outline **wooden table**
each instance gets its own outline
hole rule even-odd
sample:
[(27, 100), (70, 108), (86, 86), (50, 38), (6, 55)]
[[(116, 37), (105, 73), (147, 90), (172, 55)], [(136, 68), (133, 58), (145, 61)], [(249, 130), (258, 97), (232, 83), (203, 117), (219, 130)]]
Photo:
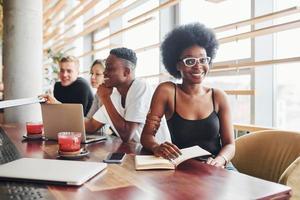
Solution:
[[(266, 181), (239, 173), (230, 171), (205, 164), (195, 160), (189, 160), (183, 163), (175, 170), (162, 170), (136, 171), (134, 168), (134, 154), (138, 154), (143, 153), (141, 145), (134, 143), (122, 143), (120, 139), (115, 137), (110, 137), (107, 141), (85, 145), (90, 152), (89, 156), (81, 159), (86, 161), (101, 162), (109, 152), (113, 152), (118, 151), (127, 153), (125, 160), (122, 164), (110, 164), (107, 169), (90, 180), (80, 187), (68, 186), (48, 186), (49, 189), (57, 199), (129, 199), (140, 200), (157, 199), (161, 200), (172, 199), (181, 199), (185, 200), (190, 199), (228, 199), (232, 200), (239, 199), (288, 199), (290, 196), (290, 188), (286, 186)], [(57, 143), (50, 141), (22, 141), (22, 136), (25, 132), (25, 125), (11, 125), (7, 124), (2, 127), (21, 153), (23, 157), (32, 157), (39, 158), (56, 159), (57, 155)]]

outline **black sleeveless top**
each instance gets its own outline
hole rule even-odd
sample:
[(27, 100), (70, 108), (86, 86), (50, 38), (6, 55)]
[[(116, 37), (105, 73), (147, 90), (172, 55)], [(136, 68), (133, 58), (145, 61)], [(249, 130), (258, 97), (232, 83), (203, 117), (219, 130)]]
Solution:
[(175, 84), (174, 107), (174, 112), (171, 118), (167, 122), (168, 126), (171, 136), (172, 142), (180, 148), (184, 148), (193, 146), (197, 145), (206, 150), (210, 152), (214, 155), (218, 154), (221, 148), (220, 131), (220, 126), (219, 119), (218, 115), (215, 110), (214, 99), (214, 91), (212, 88), (212, 92), (213, 112), (209, 116), (203, 119), (197, 120), (188, 120), (181, 117), (176, 111), (176, 84)]

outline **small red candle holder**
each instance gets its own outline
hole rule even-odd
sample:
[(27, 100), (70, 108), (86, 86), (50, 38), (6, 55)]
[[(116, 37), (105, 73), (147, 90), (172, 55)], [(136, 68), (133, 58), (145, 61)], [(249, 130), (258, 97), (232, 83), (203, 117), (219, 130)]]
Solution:
[(39, 135), (43, 134), (43, 126), (42, 122), (26, 122), (26, 127), (27, 135)]
[(76, 152), (80, 152), (81, 146), (81, 138), (82, 134), (79, 132), (62, 132), (58, 133), (58, 140), (59, 148), (59, 152), (63, 154), (64, 152), (69, 153), (73, 152), (76, 153)]

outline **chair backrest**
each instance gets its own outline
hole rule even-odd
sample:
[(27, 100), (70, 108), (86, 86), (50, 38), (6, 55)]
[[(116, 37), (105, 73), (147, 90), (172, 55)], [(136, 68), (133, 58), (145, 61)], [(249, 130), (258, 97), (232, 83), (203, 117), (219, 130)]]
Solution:
[(274, 182), (278, 182), (281, 175), (284, 171), (300, 154), (300, 133), (296, 132), (292, 132), (275, 130), (266, 130), (251, 133), (236, 139), (236, 152), (235, 156), (232, 161), (235, 166), (240, 172), (253, 176)]
[(288, 168), (284, 171), (279, 180), (279, 183), (289, 186), (292, 188), (292, 195), (290, 199), (291, 200), (299, 200), (300, 198), (300, 161), (300, 157), (299, 157), (291, 164), (290, 164)]

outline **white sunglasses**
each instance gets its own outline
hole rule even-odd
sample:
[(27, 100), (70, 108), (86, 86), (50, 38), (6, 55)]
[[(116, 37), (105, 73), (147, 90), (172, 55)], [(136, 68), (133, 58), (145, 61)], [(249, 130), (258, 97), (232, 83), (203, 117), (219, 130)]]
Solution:
[(179, 60), (182, 61), (186, 67), (192, 67), (196, 65), (198, 61), (198, 63), (204, 65), (209, 64), (209, 63), (211, 59), (210, 57), (202, 57), (198, 58), (192, 57), (189, 57)]

